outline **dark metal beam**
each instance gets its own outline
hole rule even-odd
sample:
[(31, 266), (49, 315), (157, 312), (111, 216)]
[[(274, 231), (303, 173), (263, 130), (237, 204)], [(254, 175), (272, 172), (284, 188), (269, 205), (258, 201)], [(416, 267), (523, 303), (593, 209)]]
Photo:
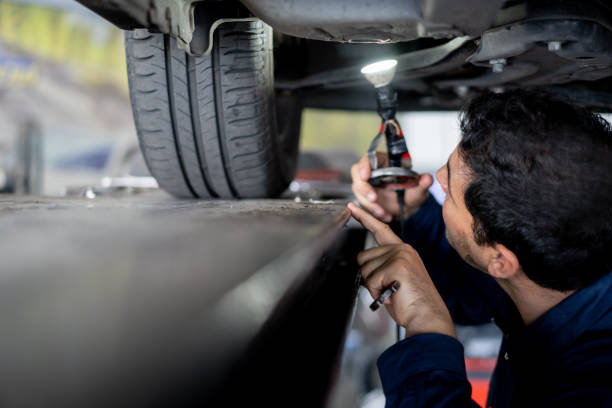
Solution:
[[(466, 63), (466, 59), (470, 52), (474, 50), (475, 46), (469, 37), (457, 37), (443, 44), (430, 48), (408, 52), (403, 54), (389, 56), (397, 59), (397, 81), (431, 75), (431, 68), (437, 64), (441, 65), (445, 70), (450, 68), (443, 62), (452, 58), (455, 69)], [(356, 65), (350, 67), (334, 69), (293, 80), (277, 80), (274, 86), (278, 89), (293, 90), (307, 88), (322, 87), (338, 89), (368, 84), (360, 72), (362, 65)], [(459, 54), (459, 59), (452, 56)]]
[[(249, 362), (268, 361), (270, 367), (282, 367), (287, 358), (278, 347), (266, 347), (270, 339), (294, 340), (302, 359), (310, 360), (309, 370), (318, 372), (329, 383), (331, 363), (338, 354), (355, 294), (356, 266), (338, 268), (343, 259), (354, 259), (354, 253), (347, 255), (345, 224), (349, 217), (343, 203), (295, 203), (291, 201), (180, 201), (162, 195), (120, 199), (0, 199), (0, 227), (5, 236), (0, 242), (0, 316), (2, 335), (0, 339), (0, 393), (3, 406), (138, 406), (165, 405), (180, 401), (182, 406), (207, 402), (220, 387), (226, 387), (237, 367), (246, 372), (257, 372), (271, 381), (286, 381), (288, 375), (299, 375), (299, 366), (293, 373), (252, 366)], [(324, 399), (323, 385), (312, 396)], [(316, 332), (319, 327), (328, 327), (327, 334)], [(315, 349), (305, 347), (310, 341), (319, 345)], [(331, 270), (321, 265), (336, 264)]]

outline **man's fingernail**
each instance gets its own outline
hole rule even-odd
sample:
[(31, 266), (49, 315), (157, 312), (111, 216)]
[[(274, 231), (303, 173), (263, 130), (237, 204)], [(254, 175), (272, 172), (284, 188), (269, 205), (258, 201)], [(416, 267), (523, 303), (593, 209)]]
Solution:
[(382, 217), (384, 213), (384, 211), (382, 209), (378, 208), (377, 207), (374, 211), (375, 213), (378, 217)]
[(376, 194), (373, 192), (372, 192), (368, 194), (367, 197), (370, 201), (375, 201), (376, 199)]
[(364, 180), (368, 178), (368, 174), (366, 169), (362, 169), (360, 172), (362, 179), (364, 179)]
[(392, 216), (391, 215), (387, 215), (384, 217), (384, 221), (387, 222), (391, 222), (392, 218)]

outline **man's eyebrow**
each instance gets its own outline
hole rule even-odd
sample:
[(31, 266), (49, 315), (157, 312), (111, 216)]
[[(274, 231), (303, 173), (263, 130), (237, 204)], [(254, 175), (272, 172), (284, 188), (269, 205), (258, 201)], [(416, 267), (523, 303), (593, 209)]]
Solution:
[(447, 184), (448, 194), (453, 202), (454, 202), (454, 198), (452, 197), (451, 190), (451, 179), (450, 162), (450, 158), (448, 159), (446, 163), (447, 173)]

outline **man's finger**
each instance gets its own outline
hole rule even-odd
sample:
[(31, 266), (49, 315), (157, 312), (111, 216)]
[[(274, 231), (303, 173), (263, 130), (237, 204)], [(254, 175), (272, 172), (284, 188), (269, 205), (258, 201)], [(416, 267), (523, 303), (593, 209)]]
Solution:
[(367, 249), (362, 251), (357, 254), (357, 261), (360, 266), (373, 259), (381, 256), (389, 251), (395, 247), (393, 246), (386, 245), (384, 246), (378, 246)]
[(364, 154), (361, 158), (357, 164), (358, 173), (361, 180), (366, 181), (369, 179), (371, 172), (369, 161), (367, 154)]
[(363, 286), (366, 287), (374, 299), (378, 298), (385, 289), (386, 288), (395, 281), (399, 282), (394, 273), (389, 273), (389, 267), (396, 262), (392, 257), (384, 257), (384, 261), (378, 267), (368, 273), (368, 277), (363, 279)]
[(420, 176), (418, 183), (418, 186), (424, 190), (428, 190), (431, 186), (433, 183), (433, 179), (431, 175), (427, 173), (425, 173)]
[(379, 204), (370, 202), (361, 196), (356, 194), (357, 199), (363, 208), (367, 210), (369, 213), (380, 219), (385, 219), (390, 216)]
[(397, 247), (393, 246), (378, 247), (381, 248), (386, 248), (387, 252), (366, 262), (360, 266), (360, 273), (365, 283), (368, 284), (368, 278), (370, 278), (371, 274), (388, 261), (397, 251)]
[(354, 164), (351, 169), (351, 176), (353, 181), (352, 188), (353, 186), (353, 191), (356, 195), (359, 194), (368, 199), (368, 201), (375, 202), (377, 198), (377, 195), (374, 188), (366, 181), (362, 181), (360, 173), (359, 175), (360, 170), (358, 164)]
[(423, 196), (427, 194), (433, 182), (433, 177), (429, 174), (425, 173), (420, 175), (416, 186), (410, 189), (406, 190), (406, 192), (414, 196)]
[(353, 180), (352, 187), (352, 191), (362, 207), (366, 209), (380, 219), (390, 219), (391, 217), (377, 201), (379, 197), (375, 189), (366, 181), (361, 180), (359, 173), (359, 168), (357, 163), (351, 167), (351, 175)]
[(359, 222), (368, 230), (373, 234), (375, 239), (379, 245), (397, 244), (402, 243), (401, 239), (397, 235), (396, 236), (388, 225), (378, 220), (364, 210), (352, 203), (348, 203), (348, 207), (351, 212), (353, 217)]
[(372, 202), (367, 199), (356, 189), (355, 185), (353, 185), (353, 192), (356, 198), (360, 205), (368, 211), (373, 214), (380, 219), (384, 219), (391, 216), (387, 213), (382, 206), (375, 202)]
[(414, 187), (406, 190), (404, 200), (407, 208), (419, 208), (423, 203), (429, 194), (429, 188), (432, 184), (433, 180), (431, 175), (427, 174), (422, 174), (419, 179), (418, 184)]

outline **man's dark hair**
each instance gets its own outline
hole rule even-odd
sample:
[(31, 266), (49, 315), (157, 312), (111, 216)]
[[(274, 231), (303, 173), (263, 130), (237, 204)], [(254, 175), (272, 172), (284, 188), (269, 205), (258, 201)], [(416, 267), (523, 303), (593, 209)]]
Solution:
[(484, 93), (472, 100), (461, 115), (462, 138), (459, 145), (459, 155), (469, 169), (470, 180), (465, 192), (465, 203), (474, 220), (473, 229), (475, 240), (480, 245), (498, 243), (503, 244), (515, 254), (528, 278), (543, 287), (563, 291), (585, 287), (612, 270), (612, 132), (609, 124), (600, 116), (580, 107), (558, 100), (540, 92), (512, 91), (500, 94)]

